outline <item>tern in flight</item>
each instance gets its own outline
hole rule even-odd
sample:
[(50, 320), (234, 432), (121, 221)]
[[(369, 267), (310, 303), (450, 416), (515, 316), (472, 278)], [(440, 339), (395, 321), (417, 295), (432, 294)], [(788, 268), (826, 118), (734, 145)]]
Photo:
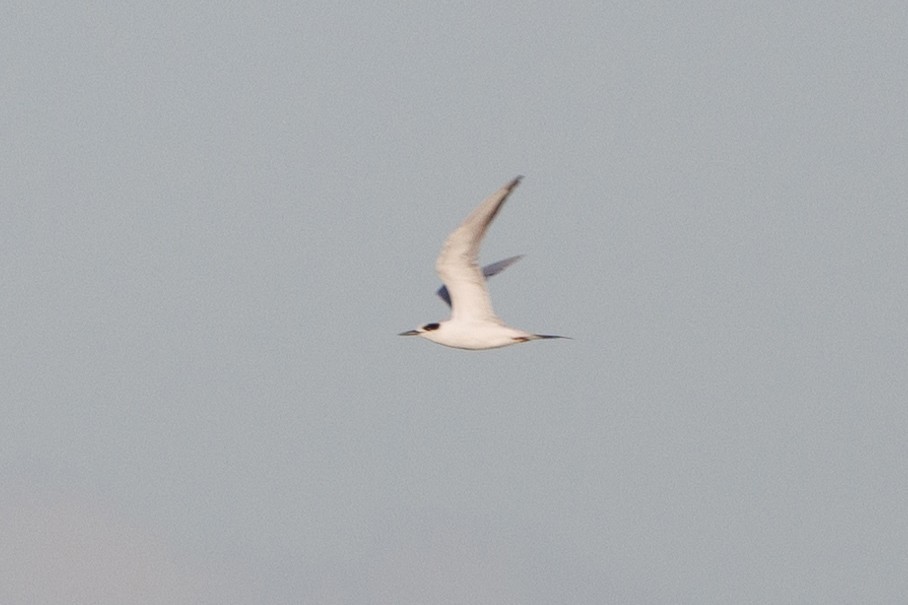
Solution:
[(438, 344), (460, 349), (479, 350), (497, 348), (538, 339), (568, 338), (563, 336), (535, 334), (507, 326), (494, 313), (485, 279), (495, 275), (522, 257), (516, 256), (489, 265), (481, 270), (478, 264), (478, 252), (485, 233), (507, 198), (523, 177), (517, 177), (482, 202), (446, 240), (436, 261), (436, 270), (444, 285), (436, 292), (451, 308), (451, 316), (449, 320), (425, 324), (419, 328), (401, 333), (400, 336), (420, 336)]

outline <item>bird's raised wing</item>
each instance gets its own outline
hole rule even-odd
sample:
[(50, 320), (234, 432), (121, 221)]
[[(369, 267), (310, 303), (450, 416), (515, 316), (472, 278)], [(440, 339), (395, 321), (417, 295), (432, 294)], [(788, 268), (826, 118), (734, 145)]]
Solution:
[(451, 296), (452, 319), (499, 321), (494, 313), (486, 286), (486, 281), (477, 259), (480, 246), (488, 227), (513, 189), (519, 184), (521, 177), (517, 177), (482, 202), (446, 240), (436, 262), (436, 270)]
[[(523, 255), (519, 255), (507, 258), (488, 265), (482, 268), (482, 275), (487, 279), (496, 275), (523, 257)], [(446, 286), (442, 285), (437, 291), (436, 293), (450, 308), (451, 304), (451, 301), (449, 293)]]

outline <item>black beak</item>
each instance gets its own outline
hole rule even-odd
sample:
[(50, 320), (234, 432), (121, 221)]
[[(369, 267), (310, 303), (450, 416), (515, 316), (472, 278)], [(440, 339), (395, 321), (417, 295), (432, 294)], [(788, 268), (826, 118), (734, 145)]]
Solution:
[(421, 331), (417, 330), (411, 330), (397, 334), (400, 336), (408, 336), (419, 335)]

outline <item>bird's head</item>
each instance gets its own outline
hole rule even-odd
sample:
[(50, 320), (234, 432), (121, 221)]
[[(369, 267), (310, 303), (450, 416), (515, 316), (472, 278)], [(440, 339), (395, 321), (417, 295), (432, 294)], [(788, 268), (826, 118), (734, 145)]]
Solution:
[(440, 324), (436, 322), (427, 324), (416, 329), (400, 333), (399, 336), (422, 336), (428, 333), (439, 329)]

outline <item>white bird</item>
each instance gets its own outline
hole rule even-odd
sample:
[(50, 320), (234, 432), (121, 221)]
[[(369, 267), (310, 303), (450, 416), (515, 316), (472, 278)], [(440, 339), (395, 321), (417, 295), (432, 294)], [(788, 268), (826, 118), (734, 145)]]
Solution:
[(400, 336), (420, 336), (436, 343), (455, 348), (477, 350), (497, 348), (538, 339), (569, 338), (562, 336), (535, 334), (507, 326), (494, 313), (485, 280), (503, 270), (521, 257), (517, 256), (500, 261), (481, 269), (478, 264), (478, 251), (487, 229), (509, 195), (523, 177), (519, 176), (482, 202), (446, 240), (436, 261), (436, 270), (444, 284), (436, 293), (451, 306), (451, 316), (449, 320), (425, 324), (419, 328), (401, 333)]

